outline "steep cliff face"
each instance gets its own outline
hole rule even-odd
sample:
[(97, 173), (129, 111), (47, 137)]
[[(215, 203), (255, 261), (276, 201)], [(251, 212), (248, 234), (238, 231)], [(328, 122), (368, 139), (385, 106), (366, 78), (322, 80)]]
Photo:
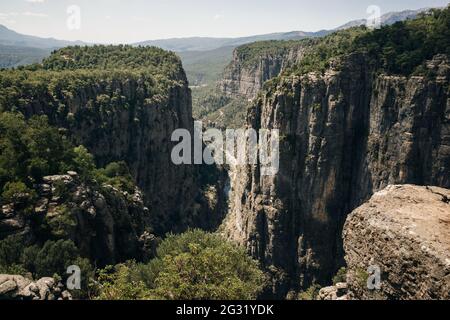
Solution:
[[(438, 299), (450, 299), (450, 234), (448, 230), (450, 222), (450, 190), (434, 187), (423, 187), (408, 185), (392, 185), (376, 193), (369, 201), (352, 212), (349, 216), (344, 228), (344, 246), (346, 254), (349, 299), (387, 299), (391, 300)], [(380, 271), (379, 278), (375, 277), (374, 271)], [(369, 279), (368, 269), (373, 279)], [(368, 287), (368, 283), (374, 286)]]
[[(174, 54), (162, 52), (157, 49), (110, 48), (106, 47), (98, 50), (107, 51), (97, 57), (98, 65), (105, 65), (109, 68), (105, 70), (96, 65), (82, 64), (85, 55), (93, 53), (87, 49), (79, 49), (82, 53), (66, 48), (51, 57), (44, 65), (49, 70), (25, 71), (19, 76), (13, 75), (13, 81), (6, 74), (2, 80), (3, 92), (7, 92), (1, 103), (4, 110), (14, 108), (28, 116), (44, 114), (48, 116), (51, 123), (67, 134), (75, 145), (83, 145), (94, 155), (98, 165), (103, 166), (113, 161), (126, 161), (137, 184), (143, 192), (145, 203), (150, 211), (151, 225), (155, 233), (162, 235), (170, 231), (181, 231), (191, 226), (201, 226), (210, 227), (214, 219), (214, 208), (203, 209), (203, 205), (206, 201), (201, 191), (201, 176), (195, 166), (175, 166), (171, 160), (171, 152), (174, 145), (170, 138), (174, 130), (183, 128), (193, 132), (191, 95), (186, 77), (179, 60)], [(152, 59), (150, 65), (118, 67), (109, 64), (125, 63), (142, 50), (156, 51), (144, 55), (142, 59)], [(123, 61), (114, 62), (115, 55), (108, 54), (108, 50), (115, 50), (116, 55), (124, 54)], [(37, 81), (30, 84), (25, 79), (30, 76), (37, 77)], [(71, 55), (79, 57), (72, 60)]]
[(274, 274), (273, 292), (282, 298), (290, 288), (298, 289), (308, 287), (313, 283), (326, 284), (343, 261), (341, 233), (346, 215), (377, 191), (389, 184), (400, 183), (427, 184), (450, 187), (450, 105), (448, 84), (450, 71), (446, 56), (438, 56), (428, 63), (429, 77), (413, 77), (373, 75), (364, 54), (352, 54), (341, 61), (334, 61), (324, 74), (312, 73), (300, 77), (288, 75), (270, 87), (249, 112), (247, 125), (256, 128), (280, 129), (280, 170), (276, 176), (261, 176), (259, 167), (251, 166), (234, 168), (231, 174), (232, 192), (230, 213), (224, 223), (224, 231), (232, 239), (248, 247), (249, 251), (263, 262)]
[[(188, 166), (175, 166), (171, 160), (171, 150), (174, 145), (170, 140), (173, 131), (180, 128), (186, 128), (192, 132), (193, 124), (191, 109), (190, 92), (185, 81), (170, 88), (166, 95), (150, 100), (147, 94), (143, 89), (140, 78), (123, 83), (112, 81), (108, 84), (109, 88), (104, 87), (97, 91), (89, 88), (83, 93), (68, 102), (69, 113), (73, 114), (76, 119), (75, 124), (69, 124), (68, 128), (76, 144), (83, 144), (93, 153), (101, 166), (112, 161), (125, 161), (128, 165), (137, 184), (144, 192), (146, 204), (151, 211), (153, 223), (157, 233), (164, 233), (170, 230), (175, 230), (193, 222), (184, 220), (188, 218), (188, 213), (192, 208), (198, 189), (194, 183), (195, 168)], [(119, 106), (97, 112), (90, 112), (84, 108), (90, 101), (95, 101), (106, 92), (107, 96), (119, 90), (121, 98), (130, 103), (131, 108), (126, 109)]]
[(286, 68), (301, 59), (305, 50), (305, 42), (297, 41), (281, 41), (277, 42), (273, 41), (267, 42), (259, 42), (252, 44), (242, 46), (234, 50), (232, 62), (226, 68), (221, 79), (218, 83), (218, 89), (226, 95), (234, 97), (239, 96), (249, 99), (254, 99), (262, 88), (264, 83), (268, 80), (277, 76)]

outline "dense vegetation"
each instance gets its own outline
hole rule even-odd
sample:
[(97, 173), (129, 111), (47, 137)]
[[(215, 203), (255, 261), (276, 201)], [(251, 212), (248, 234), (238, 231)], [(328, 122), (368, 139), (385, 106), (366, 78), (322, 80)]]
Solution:
[(228, 243), (219, 236), (198, 230), (192, 230), (180, 235), (170, 235), (158, 246), (157, 257), (146, 264), (131, 262), (107, 268), (100, 272), (98, 291), (98, 298), (112, 300), (147, 299), (166, 299), (170, 300), (191, 299), (199, 300), (204, 299), (255, 299), (263, 288), (265, 280), (264, 274), (259, 270), (257, 262), (248, 257), (244, 250)]
[(240, 62), (242, 61), (243, 66), (254, 66), (259, 64), (261, 57), (268, 56), (281, 56), (287, 54), (291, 50), (297, 47), (301, 47), (310, 45), (311, 43), (315, 43), (314, 39), (307, 39), (303, 40), (284, 40), (278, 41), (274, 40), (270, 41), (264, 41), (256, 42), (239, 47), (235, 50)]
[(450, 55), (450, 10), (450, 6), (442, 10), (434, 9), (419, 15), (417, 19), (400, 22), (373, 30), (369, 30), (364, 27), (360, 27), (339, 31), (323, 38), (303, 41), (304, 45), (307, 49), (305, 57), (292, 69), (286, 70), (285, 74), (293, 73), (302, 74), (312, 71), (325, 71), (332, 60), (354, 52), (361, 52), (368, 55), (371, 67), (375, 70), (392, 74), (409, 75), (415, 72), (420, 73), (424, 72), (423, 63), (439, 53)]
[(2, 112), (0, 116), (0, 188), (1, 194), (0, 203), (5, 203), (17, 201), (19, 196), (31, 204), (34, 199), (33, 186), (37, 183), (41, 183), (44, 176), (60, 174), (64, 174), (69, 170), (78, 172), (85, 181), (91, 183), (96, 182), (105, 182), (130, 188), (131, 178), (124, 163), (112, 163), (104, 169), (97, 169), (93, 158), (83, 146), (73, 147), (66, 137), (60, 133), (58, 129), (49, 125), (46, 116), (35, 116), (27, 120), (19, 113)]
[[(91, 92), (97, 88), (103, 90), (103, 94), (98, 96), (97, 101), (92, 101), (92, 108), (118, 106), (128, 108), (137, 102), (140, 97), (141, 103), (148, 99), (167, 92), (170, 87), (186, 80), (181, 67), (181, 63), (176, 55), (156, 48), (134, 48), (127, 46), (96, 46), (92, 47), (69, 47), (57, 51), (44, 61), (43, 66), (34, 65), (14, 70), (8, 70), (0, 72), (0, 111), (15, 110), (23, 112), (33, 104), (44, 104), (66, 117), (68, 113), (66, 102), (74, 98), (81, 92)], [(130, 82), (138, 83), (140, 87), (136, 101), (124, 101), (125, 99), (114, 83), (128, 83)]]
[(20, 274), (37, 279), (44, 277), (53, 277), (57, 279), (65, 280), (67, 276), (66, 271), (68, 266), (75, 265), (79, 266), (83, 275), (81, 285), (83, 290), (73, 293), (77, 298), (87, 298), (89, 295), (89, 279), (92, 279), (94, 275), (93, 267), (88, 259), (81, 257), (78, 249), (74, 243), (70, 240), (49, 240), (41, 244), (35, 244), (31, 245), (21, 236), (17, 235), (15, 236), (10, 236), (0, 241), (0, 274)]
[(51, 56), (43, 60), (43, 68), (49, 70), (62, 71), (60, 70), (92, 69), (145, 69), (155, 75), (157, 74), (169, 77), (176, 77), (181, 67), (181, 63), (178, 57), (173, 53), (154, 47), (135, 47), (126, 45), (110, 46), (76, 46), (63, 48), (53, 52)]
[(371, 62), (375, 68), (380, 68), (388, 73), (408, 75), (415, 71), (427, 60), (431, 59), (435, 54), (445, 54), (450, 56), (450, 6), (442, 10), (434, 9), (420, 15), (418, 19), (410, 20), (403, 22), (399, 22), (391, 26), (375, 30), (357, 38), (353, 44), (352, 50), (361, 50), (367, 52), (372, 60)]
[[(25, 113), (30, 112), (31, 105), (40, 106), (50, 113), (58, 114), (58, 118), (69, 117), (67, 121), (72, 121), (67, 103), (76, 97), (82, 92), (92, 92), (99, 89), (103, 91), (91, 100), (87, 106), (90, 112), (107, 111), (117, 107), (124, 108), (130, 108), (137, 104), (152, 103), (152, 98), (160, 99), (159, 95), (167, 92), (168, 88), (176, 82), (163, 76), (155, 76), (144, 70), (108, 70), (96, 70), (50, 71), (8, 70), (0, 73), (0, 111), (19, 111)], [(118, 90), (120, 82), (139, 84), (138, 95), (132, 100), (124, 96), (122, 92)]]
[(287, 74), (293, 72), (302, 74), (314, 71), (325, 71), (329, 66), (331, 60), (348, 53), (352, 50), (352, 46), (356, 38), (364, 34), (368, 31), (365, 27), (356, 27), (337, 32), (319, 39), (308, 39), (302, 41), (302, 46), (306, 53), (299, 63), (284, 71)]
[[(21, 274), (30, 274), (36, 278), (57, 274), (64, 279), (66, 267), (76, 264), (82, 268), (85, 275), (90, 274), (92, 269), (89, 260), (83, 258), (75, 244), (70, 239), (68, 228), (73, 227), (76, 222), (71, 214), (62, 214), (59, 219), (37, 221), (32, 214), (37, 200), (37, 194), (36, 185), (43, 182), (43, 177), (49, 175), (64, 174), (69, 170), (78, 172), (81, 180), (92, 188), (103, 189), (102, 184), (112, 185), (120, 190), (131, 192), (135, 187), (131, 177), (124, 163), (112, 163), (103, 169), (97, 169), (93, 158), (83, 146), (73, 147), (66, 137), (60, 133), (58, 129), (49, 125), (46, 116), (34, 116), (27, 121), (21, 113), (2, 112), (0, 116), (0, 205), (14, 204), (15, 210), (26, 219), (36, 220), (39, 238), (32, 241), (19, 235), (6, 237), (0, 240), (0, 273)], [(86, 296), (88, 284), (85, 280), (81, 296)]]

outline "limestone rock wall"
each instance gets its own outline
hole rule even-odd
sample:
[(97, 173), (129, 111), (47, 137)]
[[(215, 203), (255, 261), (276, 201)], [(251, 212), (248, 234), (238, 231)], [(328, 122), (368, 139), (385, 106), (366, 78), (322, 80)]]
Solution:
[(268, 80), (278, 76), (284, 69), (298, 61), (304, 56), (304, 47), (298, 43), (292, 45), (292, 48), (269, 53), (262, 53), (254, 63), (246, 63), (246, 58), (239, 55), (238, 52), (239, 49), (235, 49), (231, 63), (225, 69), (220, 81), (218, 83), (218, 87), (220, 91), (229, 96), (240, 96), (249, 99), (254, 99), (262, 88), (264, 83)]
[[(347, 263), (347, 280), (351, 299), (402, 299), (406, 300), (423, 299), (450, 299), (450, 190), (436, 187), (422, 187), (410, 185), (392, 185), (376, 193), (369, 201), (352, 212), (349, 216), (345, 225), (343, 235), (344, 239), (345, 259)], [(381, 272), (380, 290), (369, 290), (367, 286), (368, 270), (369, 266), (376, 266)]]
[(343, 261), (341, 231), (347, 215), (375, 192), (391, 184), (435, 185), (450, 188), (450, 111), (449, 86), (450, 68), (446, 56), (438, 56), (427, 64), (431, 75), (427, 77), (411, 77), (380, 75), (373, 74), (364, 55), (353, 54), (340, 61), (335, 61), (324, 75), (312, 73), (301, 77), (282, 77), (279, 83), (267, 89), (249, 112), (247, 124), (250, 128), (280, 129), (280, 172), (275, 176), (261, 176), (258, 166), (236, 167), (230, 175), (232, 188), (231, 209), (224, 223), (224, 234), (243, 245), (273, 273), (274, 283), (272, 289), (276, 296), (284, 297), (290, 288), (303, 289), (314, 283), (327, 285)]

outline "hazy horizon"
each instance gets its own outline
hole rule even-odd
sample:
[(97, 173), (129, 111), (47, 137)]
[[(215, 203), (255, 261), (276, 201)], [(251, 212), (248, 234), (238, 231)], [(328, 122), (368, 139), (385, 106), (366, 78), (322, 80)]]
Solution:
[[(366, 9), (372, 5), (380, 6), (381, 14), (395, 11), (412, 10), (428, 7), (442, 7), (448, 4), (449, 0), (414, 0), (407, 2), (400, 0), (380, 0), (376, 2), (369, 0), (350, 0), (340, 4), (331, 0), (318, 2), (286, 0), (252, 0), (244, 1), (230, 0), (225, 3), (217, 1), (197, 0), (189, 2), (178, 0), (107, 0), (4, 0), (0, 5), (0, 24), (22, 34), (68, 40), (77, 40), (94, 43), (133, 43), (142, 41), (175, 38), (200, 37), (231, 38), (290, 31), (316, 31), (335, 28), (350, 21), (370, 17)], [(79, 8), (80, 24), (75, 28), (69, 28), (68, 20), (76, 14)]]

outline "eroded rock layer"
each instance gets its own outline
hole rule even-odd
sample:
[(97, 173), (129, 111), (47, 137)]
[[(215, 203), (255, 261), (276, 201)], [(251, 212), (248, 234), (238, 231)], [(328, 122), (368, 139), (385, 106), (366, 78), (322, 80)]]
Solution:
[(324, 74), (312, 73), (302, 76), (286, 76), (268, 88), (248, 114), (248, 127), (280, 130), (280, 170), (276, 176), (261, 176), (259, 167), (247, 166), (236, 168), (232, 174), (232, 187), (231, 210), (224, 224), (225, 234), (245, 246), (273, 272), (274, 278), (273, 292), (282, 298), (290, 288), (306, 288), (315, 283), (327, 285), (343, 260), (341, 233), (347, 214), (370, 197), (375, 192), (391, 184), (407, 183), (450, 187), (450, 116), (449, 83), (450, 69), (446, 56), (437, 56), (428, 63), (428, 76), (394, 76), (373, 74), (364, 54), (353, 54), (340, 61), (334, 61)]
[[(220, 91), (229, 96), (241, 96), (248, 99), (254, 99), (262, 88), (264, 83), (270, 79), (278, 76), (283, 70), (299, 61), (304, 56), (305, 47), (303, 43), (299, 41), (276, 42), (272, 41), (266, 42), (258, 42), (254, 44), (245, 45), (234, 50), (232, 62), (225, 69), (221, 79), (218, 83), (218, 87)], [(253, 58), (249, 57), (246, 49), (257, 51), (252, 53)], [(280, 47), (275, 47), (277, 43)], [(256, 50), (251, 48), (258, 47)]]
[[(450, 299), (450, 190), (434, 187), (422, 187), (410, 185), (393, 185), (374, 194), (370, 201), (353, 211), (349, 216), (344, 228), (344, 239), (345, 259), (347, 263), (347, 280), (351, 299), (403, 299), (407, 300), (416, 299)], [(379, 270), (381, 275), (379, 288), (368, 288), (367, 283), (368, 277), (373, 275), (368, 272), (371, 266), (374, 271)]]

